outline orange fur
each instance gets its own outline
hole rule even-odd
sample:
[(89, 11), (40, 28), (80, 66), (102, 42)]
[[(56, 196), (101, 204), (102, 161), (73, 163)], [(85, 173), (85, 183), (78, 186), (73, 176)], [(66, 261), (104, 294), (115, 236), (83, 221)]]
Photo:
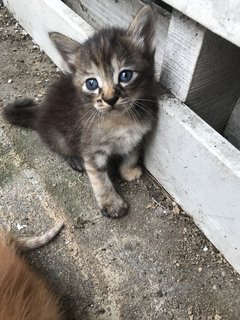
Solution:
[(35, 272), (32, 269), (26, 262), (17, 252), (18, 245), (14, 243), (14, 239), (2, 232), (0, 235), (0, 320), (58, 320), (62, 319), (57, 299), (43, 279)]

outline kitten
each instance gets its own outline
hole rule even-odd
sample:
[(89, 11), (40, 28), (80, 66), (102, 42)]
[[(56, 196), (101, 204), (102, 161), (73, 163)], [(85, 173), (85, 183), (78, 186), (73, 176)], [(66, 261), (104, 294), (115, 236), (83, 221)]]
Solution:
[(64, 223), (59, 223), (52, 229), (42, 236), (30, 239), (17, 239), (4, 232), (0, 232), (0, 305), (0, 320), (61, 320), (62, 318), (59, 305), (58, 300), (43, 279), (35, 272), (32, 269), (19, 254), (19, 250), (37, 248), (47, 243), (55, 237), (62, 227)]
[(45, 101), (39, 107), (34, 101), (27, 99), (7, 105), (4, 111), (5, 118), (12, 124), (35, 129), (39, 134), (44, 142), (48, 144), (50, 148), (64, 157), (76, 171), (86, 170), (96, 197), (99, 208), (104, 215), (114, 218), (123, 216), (127, 209), (127, 204), (115, 190), (109, 177), (108, 172), (109, 159), (114, 155), (120, 155), (122, 159), (119, 170), (123, 179), (130, 181), (140, 178), (142, 171), (139, 165), (139, 150), (144, 138), (156, 125), (158, 110), (154, 65), (154, 51), (155, 20), (152, 10), (149, 6), (145, 6), (139, 12), (127, 30), (116, 28), (103, 29), (81, 44), (58, 33), (49, 33), (50, 38), (68, 65), (70, 71), (70, 75), (63, 75), (49, 90)]

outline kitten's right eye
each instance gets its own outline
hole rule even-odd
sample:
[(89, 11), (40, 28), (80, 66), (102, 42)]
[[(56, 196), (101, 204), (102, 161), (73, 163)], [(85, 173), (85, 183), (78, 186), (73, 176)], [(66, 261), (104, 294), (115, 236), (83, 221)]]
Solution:
[(87, 89), (90, 90), (94, 91), (95, 90), (98, 88), (98, 81), (94, 78), (90, 78), (85, 81)]

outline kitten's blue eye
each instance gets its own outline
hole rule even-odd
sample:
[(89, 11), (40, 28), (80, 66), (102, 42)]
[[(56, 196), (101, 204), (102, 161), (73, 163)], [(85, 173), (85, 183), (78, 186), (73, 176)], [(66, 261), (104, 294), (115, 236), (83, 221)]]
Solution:
[(87, 89), (92, 90), (92, 91), (97, 89), (98, 87), (98, 81), (94, 78), (91, 78), (87, 79), (85, 83), (86, 83), (86, 85)]
[(120, 72), (119, 75), (119, 81), (125, 83), (129, 82), (132, 78), (133, 74), (133, 71), (131, 70), (124, 70)]

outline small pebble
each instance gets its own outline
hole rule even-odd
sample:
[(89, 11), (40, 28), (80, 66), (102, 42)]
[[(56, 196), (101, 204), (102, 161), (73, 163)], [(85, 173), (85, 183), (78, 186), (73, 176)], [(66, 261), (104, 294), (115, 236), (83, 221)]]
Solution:
[(18, 228), (16, 229), (21, 230), (25, 228), (27, 228), (27, 225), (20, 225), (18, 222), (17, 227)]
[(23, 31), (22, 29), (21, 34), (25, 36), (25, 35), (29, 34), (24, 30)]

